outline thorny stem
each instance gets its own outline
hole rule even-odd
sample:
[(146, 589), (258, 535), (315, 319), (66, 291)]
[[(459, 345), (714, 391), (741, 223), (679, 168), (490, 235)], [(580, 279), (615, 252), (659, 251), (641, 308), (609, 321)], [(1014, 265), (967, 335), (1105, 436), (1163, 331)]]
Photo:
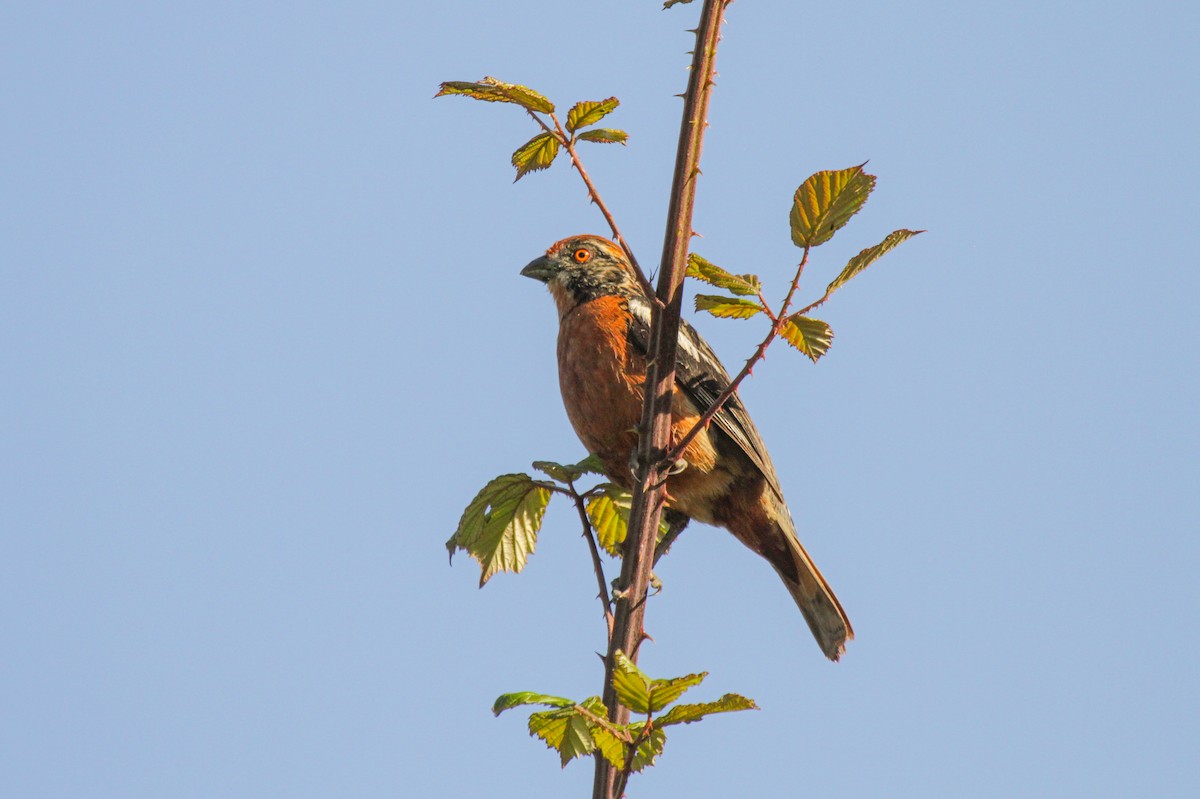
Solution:
[[(674, 444), (667, 456), (672, 462), (679, 459), (686, 448), (702, 430), (707, 428), (712, 419), (736, 391), (743, 380), (750, 375), (754, 366), (765, 356), (765, 351), (782, 329), (790, 316), (789, 309), (809, 256), (809, 248), (805, 247), (803, 255), (778, 314), (774, 314), (760, 291), (758, 296), (765, 312), (772, 322), (767, 334), (740, 371), (718, 396), (687, 433)], [(795, 315), (802, 315), (826, 301), (832, 292), (827, 291), (822, 298), (797, 312)]]
[[(656, 295), (662, 304), (652, 308), (650, 348), (638, 442), (631, 511), (619, 584), (622, 593), (615, 603), (614, 629), (607, 655), (603, 698), (611, 721), (622, 725), (628, 719), (629, 709), (620, 704), (612, 685), (616, 649), (620, 649), (636, 664), (639, 645), (644, 638), (644, 608), (659, 521), (665, 501), (664, 477), (669, 463), (664, 457), (670, 445), (676, 357), (681, 314), (682, 284), (689, 247), (699, 163), (715, 71), (715, 59), (724, 13), (730, 0), (704, 0), (684, 103)], [(592, 799), (618, 799), (617, 772), (601, 757), (597, 757)]]
[(547, 485), (554, 491), (571, 498), (577, 510), (583, 530), (583, 535), (588, 545), (598, 586), (598, 598), (602, 603), (608, 638), (611, 639), (614, 621), (613, 622), (612, 603), (608, 591), (608, 587), (597, 543), (593, 534), (593, 527), (586, 513), (585, 500), (586, 493), (581, 495), (572, 482), (567, 482), (569, 491), (554, 485)]
[(574, 137), (568, 135), (553, 112), (548, 113), (554, 124), (553, 129), (532, 110), (526, 109), (532, 118), (548, 133), (556, 138), (569, 154), (573, 166), (581, 177), (588, 191), (590, 201), (597, 206), (610, 228), (614, 239), (624, 252), (634, 269), (635, 275), (650, 302), (658, 302), (654, 289), (641, 268), (629, 244), (621, 233), (613, 216), (597, 190), (576, 151)]
[(632, 772), (633, 764), (639, 748), (649, 737), (653, 730), (653, 721), (652, 714), (647, 713), (647, 718), (637, 737), (632, 741), (626, 761), (614, 784), (614, 796), (619, 797), (623, 795), (629, 778)]

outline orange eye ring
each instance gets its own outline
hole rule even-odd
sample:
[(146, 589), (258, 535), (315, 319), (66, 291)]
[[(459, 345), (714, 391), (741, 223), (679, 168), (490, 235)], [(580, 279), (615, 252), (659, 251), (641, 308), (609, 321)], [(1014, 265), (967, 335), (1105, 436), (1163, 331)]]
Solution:
[(583, 264), (590, 260), (592, 255), (591, 251), (585, 248), (578, 248), (571, 254), (576, 263)]

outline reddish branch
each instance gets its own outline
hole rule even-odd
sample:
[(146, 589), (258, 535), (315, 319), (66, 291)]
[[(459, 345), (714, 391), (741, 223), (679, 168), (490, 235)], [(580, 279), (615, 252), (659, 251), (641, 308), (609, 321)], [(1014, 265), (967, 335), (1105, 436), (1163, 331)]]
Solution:
[(604, 202), (577, 154), (573, 136), (568, 135), (553, 112), (549, 115), (554, 124), (553, 129), (539, 116), (531, 110), (527, 109), (528, 113), (543, 129), (557, 140), (566, 150), (570, 157), (572, 164), (584, 182), (589, 194), (590, 201), (597, 206), (610, 228), (614, 240), (622, 249), (632, 265), (638, 280), (647, 296), (651, 298), (655, 297), (654, 288), (646, 277), (629, 245), (620, 231), (612, 214)]
[(788, 292), (784, 299), (778, 314), (773, 313), (761, 292), (757, 294), (764, 311), (772, 322), (767, 334), (740, 371), (687, 433), (673, 445), (667, 456), (670, 462), (677, 460), (700, 431), (706, 428), (714, 416), (737, 390), (743, 380), (751, 374), (754, 366), (764, 357), (765, 351), (787, 323), (789, 317), (805, 314), (826, 301), (832, 292), (828, 290), (823, 297), (794, 314), (789, 314), (789, 309), (809, 256), (809, 248), (806, 247)]
[[(622, 650), (635, 663), (644, 633), (645, 603), (660, 517), (663, 507), (666, 472), (671, 462), (666, 460), (671, 424), (671, 401), (674, 393), (676, 353), (681, 312), (681, 288), (690, 241), (697, 176), (715, 68), (715, 55), (727, 0), (704, 0), (684, 105), (658, 286), (651, 324), (651, 358), (645, 382), (645, 400), (639, 433), (632, 507), (615, 607), (614, 627), (606, 660), (604, 702), (613, 723), (627, 723), (630, 711), (618, 702), (612, 681), (616, 650)], [(603, 757), (597, 757), (592, 799), (619, 799), (618, 774)]]

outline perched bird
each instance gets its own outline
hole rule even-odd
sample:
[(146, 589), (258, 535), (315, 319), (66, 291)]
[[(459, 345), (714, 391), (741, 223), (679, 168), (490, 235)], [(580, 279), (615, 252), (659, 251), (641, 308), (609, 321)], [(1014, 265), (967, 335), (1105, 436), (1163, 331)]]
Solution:
[[(568, 417), (584, 446), (601, 459), (611, 480), (629, 488), (632, 482), (630, 464), (641, 414), (652, 308), (625, 254), (614, 242), (598, 236), (582, 235), (560, 240), (521, 270), (521, 274), (546, 283), (556, 304), (559, 320), (557, 355), (561, 390)], [(799, 607), (825, 656), (837, 661), (854, 631), (835, 595), (799, 541), (777, 477), (761, 437), (736, 393), (684, 450), (682, 469), (667, 480), (668, 514), (685, 523), (688, 518), (725, 528), (774, 567)], [(672, 429), (673, 440), (680, 440), (731, 381), (712, 349), (685, 321), (680, 328)]]

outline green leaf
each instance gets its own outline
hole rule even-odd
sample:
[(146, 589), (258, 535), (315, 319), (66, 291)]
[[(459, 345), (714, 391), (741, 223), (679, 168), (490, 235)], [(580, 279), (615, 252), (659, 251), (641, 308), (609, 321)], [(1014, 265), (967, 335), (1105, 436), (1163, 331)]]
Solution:
[(734, 275), (713, 264), (697, 254), (693, 253), (688, 256), (686, 275), (703, 281), (719, 288), (723, 288), (737, 295), (756, 295), (761, 289), (761, 280), (755, 275), (750, 274), (740, 275)]
[(614, 768), (620, 769), (624, 768), (628, 744), (607, 728), (595, 724), (590, 729), (596, 749)]
[(796, 315), (787, 318), (783, 327), (780, 332), (785, 340), (815, 362), (827, 352), (832, 343), (833, 337), (833, 332), (828, 324), (818, 319)]
[(578, 129), (594, 124), (602, 119), (618, 107), (620, 101), (615, 97), (611, 97), (601, 101), (582, 101), (574, 105), (568, 113), (566, 124), (567, 131), (572, 133)]
[(618, 650), (615, 654), (615, 666), (613, 676), (613, 687), (620, 702), (630, 709), (633, 713), (646, 714), (650, 709), (650, 686), (651, 682), (648, 676), (643, 672), (622, 652)]
[(657, 726), (664, 727), (676, 724), (686, 724), (700, 721), (707, 716), (715, 713), (730, 712), (754, 709), (759, 709), (753, 700), (734, 694), (726, 694), (716, 701), (704, 703), (677, 705), (665, 714), (657, 718), (655, 722)]
[(593, 454), (589, 454), (588, 456), (573, 466), (572, 468), (578, 468), (584, 472), (602, 476), (606, 476), (605, 468), (603, 463), (597, 455)]
[(622, 554), (622, 545), (627, 535), (629, 513), (632, 501), (624, 501), (619, 497), (615, 497), (607, 492), (593, 497), (585, 504), (588, 518), (596, 532), (598, 542), (613, 558)]
[(580, 468), (578, 465), (565, 465), (550, 461), (533, 461), (532, 467), (546, 474), (556, 481), (565, 484), (571, 483), (578, 479), (585, 473), (585, 469)]
[(713, 295), (696, 294), (695, 299), (695, 310), (700, 311), (706, 311), (717, 317), (746, 319), (755, 315), (763, 310), (763, 306), (757, 302), (736, 298)]
[(626, 144), (628, 139), (628, 134), (624, 131), (616, 129), (598, 128), (583, 132), (578, 135), (578, 139), (592, 142), (605, 143), (615, 143)]
[(536, 545), (536, 540), (551, 493), (549, 489), (537, 483), (528, 474), (509, 474), (496, 477), (483, 488), (466, 508), (455, 532), (446, 545), (452, 557), (456, 549), (463, 549), (479, 562), (482, 568), (480, 583), (481, 588), (495, 573), (502, 571), (520, 572)]
[(861, 209), (874, 187), (876, 178), (863, 172), (864, 164), (843, 170), (818, 172), (807, 179), (795, 192), (790, 218), (792, 240), (799, 247), (815, 247), (827, 241)]
[(606, 760), (616, 768), (624, 768), (627, 746), (633, 741), (624, 725), (615, 725), (607, 719), (607, 710), (600, 697), (590, 697), (579, 704), (582, 713), (590, 714), (589, 728), (597, 749)]
[(903, 242), (925, 231), (919, 231), (900, 229), (889, 234), (881, 243), (863, 250), (851, 259), (843, 270), (827, 287), (827, 293), (831, 293), (843, 285), (877, 260), (883, 255)]
[(554, 111), (555, 107), (548, 99), (539, 93), (524, 86), (505, 83), (491, 77), (486, 77), (478, 82), (465, 82), (459, 81), (443, 82), (435, 97), (446, 95), (462, 95), (489, 102), (500, 102), (517, 104), (531, 111), (548, 114)]
[(531, 139), (514, 152), (511, 159), (513, 165), (518, 170), (514, 182), (530, 172), (548, 168), (553, 162), (559, 152), (559, 141), (552, 133), (542, 132)]
[[(623, 543), (627, 536), (632, 500), (630, 492), (614, 484), (609, 483), (597, 486), (604, 489), (604, 494), (590, 497), (586, 505), (586, 513), (596, 533), (598, 542), (612, 557), (621, 557), (623, 553)], [(670, 526), (665, 519), (660, 518), (658, 537), (659, 542), (669, 532)]]
[(707, 672), (696, 674), (691, 674), (681, 677), (665, 679), (656, 679), (652, 681), (650, 689), (650, 711), (657, 712), (676, 700), (691, 687), (699, 684), (706, 678)]
[(576, 705), (573, 701), (565, 698), (529, 692), (519, 692), (501, 695), (495, 702), (493, 708), (494, 715), (498, 716), (506, 710), (525, 705), (535, 704), (556, 707), (570, 707)]
[(549, 748), (559, 751), (562, 767), (578, 756), (589, 754), (596, 748), (586, 720), (573, 705), (571, 708), (533, 713), (529, 718), (528, 727), (531, 734), (543, 740)]
[[(640, 743), (633, 759), (632, 768), (633, 772), (641, 772), (645, 767), (654, 765), (656, 757), (662, 753), (665, 745), (666, 736), (664, 731), (656, 725)], [(629, 729), (635, 740), (645, 726), (645, 722), (639, 722), (629, 725)]]
[(674, 5), (679, 4), (687, 4), (692, 2), (692, 0), (665, 0), (663, 7), (664, 9), (668, 9)]

